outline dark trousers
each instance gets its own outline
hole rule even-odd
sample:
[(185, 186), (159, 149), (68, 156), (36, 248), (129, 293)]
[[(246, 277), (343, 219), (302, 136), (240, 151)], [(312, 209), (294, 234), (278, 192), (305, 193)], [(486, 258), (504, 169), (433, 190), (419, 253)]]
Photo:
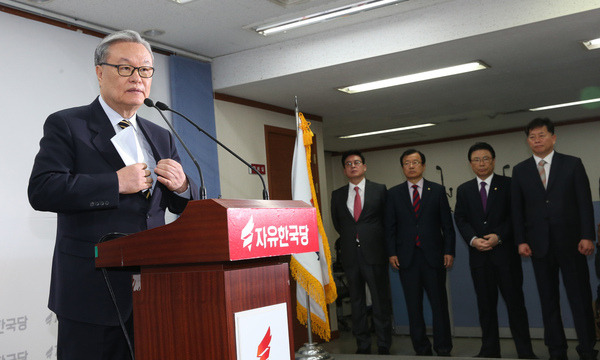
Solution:
[(357, 263), (352, 266), (346, 266), (344, 269), (348, 282), (350, 295), (352, 316), (352, 330), (357, 342), (358, 349), (370, 349), (371, 345), (371, 339), (370, 330), (367, 318), (367, 310), (365, 284), (369, 286), (372, 302), (372, 316), (373, 324), (377, 338), (377, 344), (381, 347), (390, 348), (392, 327), (391, 309), (388, 264), (367, 264), (359, 247), (357, 247)]
[[(129, 348), (122, 330), (120, 326), (106, 326), (79, 322), (61, 317), (58, 318), (57, 360), (131, 360)], [(131, 316), (125, 323), (133, 347), (133, 320)]]
[(484, 262), (483, 266), (471, 268), (471, 273), (477, 298), (480, 325), (482, 330), (482, 343), (480, 354), (487, 357), (500, 357), (500, 348), (497, 307), (498, 301), (498, 290), (502, 294), (507, 308), (510, 330), (519, 356), (527, 356), (533, 354), (529, 329), (528, 317), (522, 288), (523, 280), (521, 261), (516, 254), (507, 261), (497, 265), (489, 261)]
[(399, 272), (408, 311), (410, 334), (414, 350), (419, 354), (431, 352), (431, 343), (426, 334), (426, 326), (423, 315), (423, 295), (425, 291), (431, 304), (433, 328), (433, 348), (438, 353), (449, 353), (452, 349), (452, 343), (446, 287), (446, 268), (434, 268), (429, 265), (421, 249), (416, 247), (411, 264), (408, 268), (401, 268)]
[(589, 273), (586, 257), (578, 252), (570, 254), (562, 253), (558, 254), (556, 247), (551, 247), (545, 257), (540, 258), (532, 257), (532, 262), (541, 303), (544, 328), (544, 338), (551, 357), (559, 357), (566, 356), (567, 344), (561, 316), (559, 285), (559, 269), (562, 276), (564, 285), (572, 313), (579, 344), (576, 349), (581, 356), (591, 356), (594, 352), (595, 340), (595, 329)]

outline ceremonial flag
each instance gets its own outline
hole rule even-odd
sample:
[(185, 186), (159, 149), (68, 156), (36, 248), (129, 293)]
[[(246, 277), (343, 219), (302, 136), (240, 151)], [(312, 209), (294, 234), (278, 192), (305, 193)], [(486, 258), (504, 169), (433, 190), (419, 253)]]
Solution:
[(324, 229), (313, 183), (311, 167), (311, 146), (314, 135), (310, 129), (310, 125), (305, 119), (303, 115), (296, 110), (297, 134), (292, 167), (292, 194), (293, 200), (301, 200), (315, 207), (316, 211), (319, 233), (319, 253), (312, 252), (292, 255), (290, 267), (293, 276), (297, 283), (297, 316), (302, 325), (307, 323), (307, 292), (310, 297), (310, 307), (312, 331), (328, 342), (330, 338), (330, 326), (327, 308), (327, 304), (334, 302), (337, 297), (337, 293), (331, 270), (331, 256), (327, 239)]

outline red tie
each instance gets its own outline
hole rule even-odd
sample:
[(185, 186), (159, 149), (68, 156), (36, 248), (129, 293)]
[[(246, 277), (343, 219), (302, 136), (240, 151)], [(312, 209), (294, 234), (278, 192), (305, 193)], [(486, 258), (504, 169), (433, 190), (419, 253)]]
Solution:
[(356, 193), (354, 201), (354, 217), (355, 221), (358, 221), (359, 218), (361, 213), (362, 208), (361, 203), (361, 199), (358, 186), (357, 185), (354, 189)]
[(412, 199), (414, 212), (415, 212), (415, 215), (418, 219), (420, 207), (420, 197), (418, 189), (418, 185), (412, 185), (413, 191), (413, 195)]
[[(413, 191), (413, 198), (412, 196), (413, 203), (413, 207), (415, 214), (415, 215), (418, 220), (419, 215), (420, 205), (420, 197), (418, 189), (418, 185), (412, 185)], [(421, 243), (419, 237), (417, 233), (415, 240), (415, 245), (420, 248)]]

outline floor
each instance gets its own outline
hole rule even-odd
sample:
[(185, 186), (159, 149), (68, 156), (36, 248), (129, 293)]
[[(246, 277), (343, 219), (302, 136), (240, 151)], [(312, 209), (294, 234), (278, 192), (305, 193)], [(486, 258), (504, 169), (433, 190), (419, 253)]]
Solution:
[[(348, 331), (340, 331), (340, 337), (328, 343), (318, 344), (335, 359), (340, 360), (358, 360), (374, 358), (391, 359), (406, 359), (415, 357), (409, 337), (406, 335), (397, 335), (393, 337), (390, 353), (396, 356), (355, 355), (356, 348), (356, 344), (352, 334)], [(479, 338), (468, 338), (462, 337), (453, 339), (454, 347), (451, 356), (458, 359), (463, 358), (470, 358), (477, 354), (481, 343)], [(514, 359), (518, 358), (512, 339), (501, 339), (501, 348), (503, 358)], [(534, 351), (540, 359), (548, 359), (548, 353), (542, 339), (534, 339), (532, 343)], [(574, 360), (579, 359), (575, 349), (576, 341), (569, 341), (568, 358)], [(375, 338), (373, 338), (373, 345), (372, 350), (376, 352), (377, 348)], [(433, 359), (437, 357), (427, 357)]]

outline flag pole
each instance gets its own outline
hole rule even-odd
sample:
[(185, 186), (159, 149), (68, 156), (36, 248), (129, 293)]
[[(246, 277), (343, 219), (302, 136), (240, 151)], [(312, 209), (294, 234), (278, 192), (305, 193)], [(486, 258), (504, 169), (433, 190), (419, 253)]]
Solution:
[[(300, 348), (296, 354), (295, 359), (298, 360), (333, 360), (335, 359), (320, 346), (316, 343), (313, 342), (312, 331), (312, 326), (310, 305), (311, 299), (307, 290), (306, 295), (307, 322), (308, 338), (308, 342), (304, 344), (304, 346)], [(297, 130), (300, 125), (299, 109), (298, 104), (298, 99), (295, 95), (295, 113)]]
[(313, 343), (312, 334), (312, 325), (311, 318), (310, 301), (310, 297), (308, 293), (308, 291), (306, 295), (307, 313), (307, 319), (308, 339), (308, 343), (311, 344)]

